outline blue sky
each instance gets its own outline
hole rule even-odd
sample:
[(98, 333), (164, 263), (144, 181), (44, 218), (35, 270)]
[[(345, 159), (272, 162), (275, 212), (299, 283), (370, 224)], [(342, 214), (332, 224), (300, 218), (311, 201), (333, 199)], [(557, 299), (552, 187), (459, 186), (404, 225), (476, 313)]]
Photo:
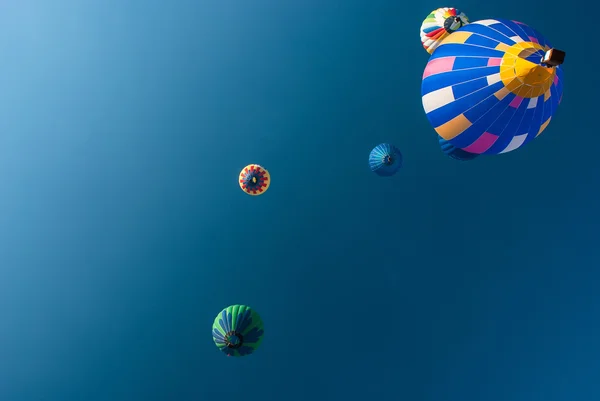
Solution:
[[(594, 105), (597, 84), (587, 71), (600, 60), (589, 48), (593, 29), (574, 17), (586, 4), (518, 1), (401, 4), (393, 1), (170, 1), (59, 0), (51, 1), (7, 1), (0, 9), (0, 351), (0, 399), (7, 401), (259, 400), (266, 401), (353, 399), (448, 401), (585, 401), (599, 399), (600, 389), (595, 373), (600, 368), (597, 227), (600, 222)], [(495, 17), (516, 19), (534, 26), (566, 53), (564, 99), (555, 118), (541, 137), (516, 152), (460, 164), (442, 155), (420, 104), (420, 81), (427, 57), (419, 42), (419, 24), (432, 9), (442, 6), (458, 6), (473, 20)], [(266, 333), (260, 351), (245, 359), (225, 358), (212, 343), (210, 325), (220, 309), (235, 302), (251, 305), (263, 316)], [(367, 161), (371, 148), (384, 141), (403, 150), (404, 168), (388, 180), (370, 173)], [(256, 198), (241, 193), (236, 181), (240, 169), (251, 162), (266, 166), (274, 181), (266, 195)]]

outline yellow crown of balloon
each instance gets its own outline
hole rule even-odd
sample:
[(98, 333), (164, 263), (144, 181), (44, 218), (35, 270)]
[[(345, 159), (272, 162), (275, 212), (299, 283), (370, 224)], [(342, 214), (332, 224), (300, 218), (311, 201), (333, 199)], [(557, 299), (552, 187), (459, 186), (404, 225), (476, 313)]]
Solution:
[(549, 50), (536, 43), (532, 42), (520, 42), (510, 46), (506, 46), (505, 52), (500, 65), (500, 75), (501, 79), (505, 85), (506, 89), (518, 96), (526, 98), (531, 98), (538, 97), (547, 92), (550, 88), (553, 82), (556, 72), (555, 67), (546, 67), (540, 64), (535, 63), (525, 59), (536, 52)]

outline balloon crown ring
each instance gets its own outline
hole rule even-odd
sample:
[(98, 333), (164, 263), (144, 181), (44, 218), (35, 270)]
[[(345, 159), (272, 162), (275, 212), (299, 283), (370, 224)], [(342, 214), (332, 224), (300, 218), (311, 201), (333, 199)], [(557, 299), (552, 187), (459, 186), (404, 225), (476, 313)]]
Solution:
[(507, 46), (500, 65), (500, 77), (504, 84), (507, 90), (518, 96), (525, 98), (532, 98), (540, 96), (547, 92), (550, 88), (554, 80), (556, 72), (555, 67), (544, 65), (541, 56), (538, 63), (531, 60), (534, 54), (546, 51), (546, 49), (537, 43), (531, 42), (519, 42), (512, 46)]
[(241, 347), (243, 343), (243, 336), (239, 333), (235, 331), (231, 331), (225, 334), (225, 343), (228, 348), (232, 349), (236, 349)]

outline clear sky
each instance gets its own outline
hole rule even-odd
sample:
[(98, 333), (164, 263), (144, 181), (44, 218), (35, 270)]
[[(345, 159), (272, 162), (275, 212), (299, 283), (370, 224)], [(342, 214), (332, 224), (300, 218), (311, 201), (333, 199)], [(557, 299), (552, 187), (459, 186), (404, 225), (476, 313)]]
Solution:
[[(584, 2), (523, 1), (438, 3), (389, 0), (162, 0), (8, 0), (0, 5), (0, 401), (330, 401), (591, 401), (600, 399), (600, 339), (598, 164), (597, 96), (599, 53), (593, 50), (593, 18)], [(519, 20), (539, 29), (557, 47), (566, 51), (564, 100), (545, 134), (520, 150), (463, 164), (443, 156), (421, 106), (420, 83), (427, 56), (419, 41), (419, 24), (433, 8), (458, 6), (473, 20), (495, 17)], [(221, 308), (234, 303), (249, 304), (262, 315), (266, 332), (260, 351), (243, 359), (227, 358), (212, 344), (211, 323)], [(368, 171), (369, 150), (381, 142), (395, 143), (404, 153), (405, 168), (387, 180)], [(236, 179), (241, 168), (250, 163), (265, 165), (274, 183), (263, 197), (249, 197), (240, 190)]]

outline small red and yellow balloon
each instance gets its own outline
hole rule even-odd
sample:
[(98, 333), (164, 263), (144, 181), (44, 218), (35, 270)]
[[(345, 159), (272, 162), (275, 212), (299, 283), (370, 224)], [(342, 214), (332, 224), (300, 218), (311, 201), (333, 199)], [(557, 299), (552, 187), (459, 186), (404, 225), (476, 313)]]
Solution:
[(243, 168), (239, 175), (239, 184), (242, 190), (248, 194), (254, 196), (262, 195), (266, 192), (270, 185), (271, 178), (269, 172), (263, 167), (257, 164), (250, 164)]

